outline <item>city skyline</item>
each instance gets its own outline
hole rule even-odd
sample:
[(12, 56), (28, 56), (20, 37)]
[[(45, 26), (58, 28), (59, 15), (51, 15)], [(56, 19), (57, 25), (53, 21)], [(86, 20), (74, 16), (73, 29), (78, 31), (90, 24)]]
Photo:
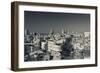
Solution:
[(53, 30), (57, 33), (57, 32), (61, 32), (62, 28), (63, 29), (67, 31), (68, 30), (72, 32), (72, 31), (77, 32), (90, 32), (90, 15), (88, 14), (83, 14), (69, 13), (60, 13), (46, 12), (37, 12), (29, 11), (25, 11), (24, 14), (25, 17), (24, 20), (25, 25), (24, 23), (24, 29), (28, 29), (31, 33), (32, 32), (47, 33), (50, 32), (51, 28)]

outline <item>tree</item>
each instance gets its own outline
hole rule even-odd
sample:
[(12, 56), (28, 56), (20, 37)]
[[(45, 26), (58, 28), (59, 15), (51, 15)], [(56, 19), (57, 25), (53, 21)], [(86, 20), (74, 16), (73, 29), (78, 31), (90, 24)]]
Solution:
[(72, 53), (74, 50), (72, 43), (71, 45), (72, 40), (72, 36), (68, 38), (66, 38), (66, 39), (61, 48), (62, 48), (61, 54), (61, 58), (64, 59), (71, 59), (72, 57)]

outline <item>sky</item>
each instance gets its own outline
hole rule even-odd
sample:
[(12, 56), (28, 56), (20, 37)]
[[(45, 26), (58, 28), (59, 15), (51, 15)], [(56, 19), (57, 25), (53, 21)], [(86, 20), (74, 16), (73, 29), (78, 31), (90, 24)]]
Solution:
[(89, 32), (90, 30), (90, 14), (86, 14), (72, 13), (61, 13), (47, 12), (40, 12), (28, 11), (24, 11), (24, 28), (25, 30), (29, 30), (31, 32), (47, 33), (49, 33), (51, 29), (54, 30), (55, 33), (61, 32), (62, 29), (65, 29), (70, 31), (71, 32)]

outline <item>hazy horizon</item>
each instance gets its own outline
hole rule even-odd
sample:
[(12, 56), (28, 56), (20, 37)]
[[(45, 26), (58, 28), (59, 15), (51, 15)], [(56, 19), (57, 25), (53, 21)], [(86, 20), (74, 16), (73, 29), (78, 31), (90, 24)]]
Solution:
[(28, 29), (31, 33), (32, 32), (47, 33), (50, 32), (51, 29), (55, 31), (56, 32), (61, 32), (62, 29), (65, 29), (70, 31), (70, 32), (74, 31), (72, 32), (90, 32), (90, 14), (84, 14), (70, 13), (61, 13), (47, 12), (40, 12), (28, 11), (24, 11), (24, 29)]

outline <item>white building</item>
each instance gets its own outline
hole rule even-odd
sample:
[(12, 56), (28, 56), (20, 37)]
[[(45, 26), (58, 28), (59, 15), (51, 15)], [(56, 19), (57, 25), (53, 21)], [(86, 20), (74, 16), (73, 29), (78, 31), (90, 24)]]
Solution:
[(47, 42), (41, 42), (41, 49), (43, 50), (47, 50)]
[(61, 46), (59, 45), (55, 45), (57, 44), (53, 41), (48, 41), (48, 51), (52, 50), (60, 52), (58, 51), (61, 51)]
[(91, 36), (90, 35), (90, 32), (84, 32), (84, 36), (87, 37)]
[(60, 55), (61, 47), (60, 45), (55, 45), (57, 44), (53, 41), (48, 41), (48, 50), (51, 54), (53, 56), (53, 60), (56, 60), (61, 59), (61, 53)]

